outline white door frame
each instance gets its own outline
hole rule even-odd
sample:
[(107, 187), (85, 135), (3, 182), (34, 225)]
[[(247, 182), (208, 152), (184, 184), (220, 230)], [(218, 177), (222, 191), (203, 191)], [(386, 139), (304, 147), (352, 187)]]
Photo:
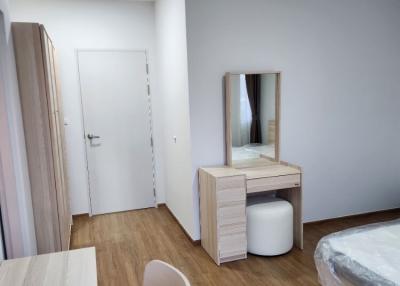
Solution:
[(79, 53), (82, 52), (136, 52), (145, 54), (146, 62), (146, 68), (148, 92), (148, 98), (149, 116), (151, 144), (152, 159), (153, 181), (153, 185), (154, 207), (157, 207), (156, 175), (155, 172), (155, 161), (156, 161), (154, 149), (154, 143), (152, 111), (152, 107), (151, 86), (149, 69), (148, 52), (146, 49), (76, 49), (76, 57), (78, 72), (78, 76), (80, 92), (81, 107), (83, 136), (85, 148), (85, 157), (87, 176), (86, 174), (88, 190), (89, 208), (89, 216), (93, 216), (93, 209), (92, 202), (93, 190), (91, 189), (89, 171), (88, 150), (88, 146), (86, 141), (85, 118), (83, 103), (83, 98), (81, 80), (79, 66)]

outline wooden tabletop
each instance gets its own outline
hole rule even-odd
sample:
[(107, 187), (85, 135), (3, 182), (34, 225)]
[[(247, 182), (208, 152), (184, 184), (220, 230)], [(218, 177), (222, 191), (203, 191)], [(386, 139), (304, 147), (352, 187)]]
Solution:
[(96, 260), (95, 247), (48, 254), (3, 261), (0, 262), (0, 285), (5, 286), (20, 286), (24, 285), (37, 286), (73, 286), (93, 286), (97, 285), (97, 279)]
[(282, 164), (277, 164), (273, 165), (266, 166), (262, 167), (252, 168), (237, 169), (243, 174), (245, 174), (247, 179), (253, 179), (269, 177), (273, 177), (290, 175), (301, 174), (301, 170), (300, 169)]
[(273, 163), (275, 164), (261, 166), (250, 168), (236, 168), (225, 166), (215, 167), (199, 168), (207, 172), (213, 176), (218, 178), (221, 177), (228, 177), (232, 176), (245, 175), (247, 179), (253, 179), (271, 177), (283, 176), (290, 175), (301, 174), (301, 170), (298, 168), (277, 162)]
[(224, 177), (230, 177), (232, 176), (245, 175), (237, 169), (225, 166), (220, 166), (222, 167), (215, 167), (199, 168), (201, 169), (208, 173), (217, 178)]

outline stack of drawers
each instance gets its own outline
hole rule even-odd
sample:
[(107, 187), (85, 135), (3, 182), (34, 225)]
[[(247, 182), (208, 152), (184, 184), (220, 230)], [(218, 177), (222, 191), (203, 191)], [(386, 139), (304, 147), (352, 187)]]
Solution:
[(203, 247), (218, 265), (225, 262), (247, 258), (246, 221), (246, 182), (245, 175), (235, 169), (229, 168), (203, 168), (199, 170), (200, 200), (201, 238), (201, 242)]

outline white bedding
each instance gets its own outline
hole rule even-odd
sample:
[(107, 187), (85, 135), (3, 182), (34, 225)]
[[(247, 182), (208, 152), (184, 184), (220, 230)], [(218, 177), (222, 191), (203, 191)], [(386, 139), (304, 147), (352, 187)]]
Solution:
[(275, 148), (274, 144), (264, 145), (253, 145), (250, 144), (239, 147), (232, 147), (232, 157), (233, 161), (252, 159), (260, 158), (260, 155), (264, 155), (274, 159), (275, 155)]
[(344, 285), (340, 273), (345, 273), (345, 276), (354, 278), (352, 282), (357, 281), (354, 285), (400, 285), (400, 220), (388, 222), (389, 223), (374, 224), (348, 230), (330, 235), (322, 239), (318, 245), (315, 255), (316, 264), (319, 274), (321, 285)]
[(340, 252), (357, 262), (361, 265), (388, 280), (400, 285), (400, 225), (393, 225), (372, 230), (365, 232), (356, 233), (346, 236), (333, 238), (330, 243), (334, 251)]

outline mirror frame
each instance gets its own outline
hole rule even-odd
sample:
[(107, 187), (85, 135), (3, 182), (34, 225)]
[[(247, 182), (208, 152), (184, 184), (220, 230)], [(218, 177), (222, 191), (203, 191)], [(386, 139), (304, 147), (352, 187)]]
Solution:
[[(276, 81), (275, 104), (275, 113), (276, 117), (275, 130), (275, 158), (267, 158), (274, 162), (280, 162), (280, 116), (281, 76), (281, 72), (277, 71), (263, 71), (261, 72), (227, 72), (225, 75), (225, 131), (226, 153), (225, 151), (226, 159), (226, 165), (231, 167), (235, 167), (232, 161), (232, 139), (231, 116), (231, 104), (232, 94), (230, 83), (232, 75), (249, 74), (276, 74)], [(268, 165), (267, 160), (264, 165)], [(249, 162), (249, 166), (251, 167), (251, 162)], [(259, 163), (253, 165), (261, 165)]]

